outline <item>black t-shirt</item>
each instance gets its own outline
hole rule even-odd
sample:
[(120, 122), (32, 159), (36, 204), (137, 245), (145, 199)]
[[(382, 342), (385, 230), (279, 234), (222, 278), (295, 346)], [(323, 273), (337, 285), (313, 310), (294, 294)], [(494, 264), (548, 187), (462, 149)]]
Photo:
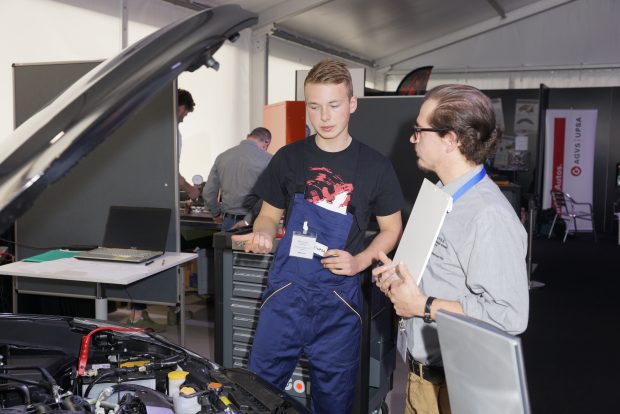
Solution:
[(310, 136), (304, 141), (300, 141), (284, 146), (276, 153), (256, 184), (255, 191), (261, 198), (276, 208), (286, 209), (295, 192), (303, 191), (307, 200), (330, 210), (351, 213), (354, 217), (346, 248), (351, 254), (356, 254), (363, 250), (364, 234), (371, 216), (387, 216), (400, 210), (404, 204), (401, 188), (391, 163), (382, 155), (373, 149), (355, 140), (345, 150), (333, 153), (323, 151), (316, 145), (315, 136)]

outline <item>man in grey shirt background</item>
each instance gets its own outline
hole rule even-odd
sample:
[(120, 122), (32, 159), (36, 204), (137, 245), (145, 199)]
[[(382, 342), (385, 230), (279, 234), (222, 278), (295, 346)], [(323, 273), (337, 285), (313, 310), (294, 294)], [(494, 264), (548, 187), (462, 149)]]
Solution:
[(529, 296), (526, 266), (527, 239), (525, 230), (511, 205), (496, 185), (486, 174), (482, 163), (494, 154), (501, 132), (497, 129), (491, 101), (478, 89), (464, 85), (443, 85), (431, 89), (426, 95), (410, 140), (415, 146), (419, 168), (436, 173), (441, 181), (437, 184), (453, 197), (453, 207), (446, 217), (418, 287), (403, 263), (394, 268), (385, 253), (378, 256), (384, 265), (373, 270), (377, 285), (393, 302), (395, 311), (402, 318), (399, 331), (399, 348), (406, 349), (407, 362), (410, 370), (405, 404), (407, 413), (424, 414), (451, 413), (434, 317), (439, 309), (470, 316), (491, 324), (511, 334), (519, 334), (527, 328), (529, 308)]
[(207, 182), (203, 190), (203, 197), (205, 201), (205, 205), (213, 215), (215, 221), (222, 224), (222, 230), (228, 230), (249, 225), (253, 222), (253, 206), (259, 199), (251, 193), (258, 178), (269, 163), (272, 156), (267, 150), (271, 141), (271, 134), (269, 130), (262, 127), (257, 127), (240, 144), (218, 155), (208, 177)]

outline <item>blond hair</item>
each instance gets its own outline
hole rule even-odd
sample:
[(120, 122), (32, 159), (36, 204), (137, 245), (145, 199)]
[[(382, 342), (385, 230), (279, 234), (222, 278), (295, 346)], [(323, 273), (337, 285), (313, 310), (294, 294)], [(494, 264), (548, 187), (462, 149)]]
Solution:
[(330, 59), (325, 59), (314, 65), (308, 74), (304, 82), (304, 88), (308, 83), (325, 84), (344, 84), (347, 89), (349, 99), (353, 96), (353, 92), (351, 75), (345, 63)]

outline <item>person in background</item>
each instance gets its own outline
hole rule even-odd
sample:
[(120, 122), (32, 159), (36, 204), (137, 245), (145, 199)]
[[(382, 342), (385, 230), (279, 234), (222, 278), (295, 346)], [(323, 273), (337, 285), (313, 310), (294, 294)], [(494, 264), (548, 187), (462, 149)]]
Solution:
[[(283, 391), (302, 353), (308, 358), (310, 367), (312, 410), (317, 413), (345, 414), (352, 412), (359, 356), (362, 299), (359, 274), (378, 258), (378, 251), (390, 251), (396, 245), (402, 230), (401, 209), (404, 203), (400, 185), (390, 162), (376, 151), (354, 139), (348, 132), (349, 117), (357, 108), (357, 99), (353, 94), (351, 76), (344, 63), (332, 60), (318, 62), (309, 72), (304, 83), (307, 115), (317, 134), (285, 146), (278, 151), (256, 185), (256, 192), (264, 200), (251, 234), (232, 236), (233, 240), (245, 243), (245, 252), (266, 253), (271, 252), (279, 222), (286, 209), (287, 216), (285, 233), (278, 246), (270, 269), (248, 366), (251, 370)], [(371, 214), (376, 216), (379, 232), (366, 248), (364, 239)]]
[[(271, 141), (271, 134), (269, 130), (261, 126), (251, 131), (241, 143), (218, 155), (212, 167), (203, 191), (203, 197), (205, 201), (205, 205), (212, 214), (215, 221), (222, 224), (222, 230), (228, 230), (250, 225), (253, 221), (254, 213), (252, 204), (258, 201), (253, 195), (252, 190), (258, 178), (268, 165), (272, 157), (267, 151)], [(221, 192), (221, 201), (218, 203), (218, 196)]]
[(406, 397), (406, 414), (449, 414), (450, 409), (435, 321), (436, 311), (443, 310), (470, 316), (491, 324), (511, 334), (519, 334), (527, 328), (529, 309), (529, 294), (526, 266), (527, 238), (524, 228), (511, 205), (494, 182), (487, 176), (483, 164), (485, 160), (493, 155), (502, 133), (497, 128), (491, 100), (478, 89), (463, 85), (442, 85), (431, 89), (426, 95), (410, 139), (415, 146), (418, 168), (436, 173), (440, 180), (437, 185), (453, 197), (453, 210), (447, 214), (419, 286), (415, 282), (406, 265), (399, 263), (395, 269), (385, 253), (380, 252), (380, 260), (385, 264), (373, 270), (377, 285), (393, 303), (395, 311), (401, 318), (398, 342), (407, 345), (398, 350), (405, 355), (410, 369)]
[[(188, 113), (193, 112), (195, 105), (192, 95), (189, 91), (182, 89), (178, 89), (177, 120), (179, 124), (183, 122)], [(179, 171), (179, 190), (185, 192), (192, 199), (197, 199), (200, 194), (199, 188), (188, 182)], [(182, 148), (182, 136), (179, 130), (178, 133), (178, 160), (180, 166), (180, 156)]]

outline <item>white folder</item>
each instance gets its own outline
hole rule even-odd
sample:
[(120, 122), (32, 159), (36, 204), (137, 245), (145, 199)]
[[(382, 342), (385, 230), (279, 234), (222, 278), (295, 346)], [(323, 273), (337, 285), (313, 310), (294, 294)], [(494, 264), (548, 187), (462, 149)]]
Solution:
[(451, 211), (453, 201), (451, 196), (428, 180), (424, 179), (401, 239), (396, 251), (393, 262), (396, 264), (402, 261), (406, 264), (414, 280), (419, 284), (433, 249), (447, 213)]

